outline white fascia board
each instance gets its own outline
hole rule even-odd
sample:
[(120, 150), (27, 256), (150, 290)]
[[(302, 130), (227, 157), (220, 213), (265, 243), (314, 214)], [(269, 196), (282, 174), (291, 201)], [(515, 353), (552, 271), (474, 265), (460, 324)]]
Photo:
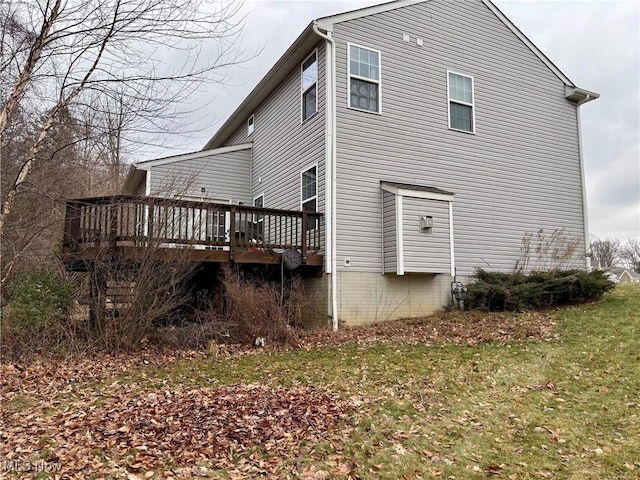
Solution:
[(324, 30), (329, 31), (333, 31), (333, 26), (334, 24), (356, 19), (371, 15), (382, 13), (400, 8), (417, 4), (424, 3), (430, 0), (398, 0), (346, 12), (317, 19), (318, 26)]
[(425, 199), (434, 200), (446, 201), (450, 202), (454, 200), (454, 194), (447, 194), (417, 190), (399, 188), (395, 186), (389, 185), (382, 183), (382, 189), (395, 195), (403, 197), (408, 197)]
[(227, 153), (243, 150), (251, 149), (253, 145), (251, 142), (243, 144), (217, 148), (215, 149), (199, 151), (178, 155), (145, 161), (133, 165), (136, 169), (147, 170), (153, 167), (183, 161), (190, 160)]
[(581, 88), (568, 86), (565, 85), (565, 98), (580, 104), (580, 105), (589, 101), (596, 100), (601, 96), (598, 93), (586, 90)]
[(489, 0), (480, 0), (521, 40), (521, 41), (566, 85), (575, 86), (575, 84), (557, 67), (537, 48), (534, 43), (525, 36), (506, 16)]
[(253, 89), (209, 140), (203, 149), (219, 146), (232, 135), (235, 130), (245, 123), (250, 115), (255, 112), (282, 81), (307, 57), (309, 53), (322, 39), (313, 32), (313, 22), (311, 22), (287, 50)]

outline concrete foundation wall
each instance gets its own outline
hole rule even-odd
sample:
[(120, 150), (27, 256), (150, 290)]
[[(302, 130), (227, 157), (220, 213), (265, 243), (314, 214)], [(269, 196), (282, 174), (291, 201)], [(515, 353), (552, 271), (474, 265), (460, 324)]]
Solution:
[(324, 274), (318, 278), (313, 277), (305, 278), (305, 292), (309, 301), (306, 311), (306, 317), (308, 321), (316, 325), (326, 324), (330, 329), (331, 323), (331, 304), (330, 287), (331, 279), (330, 275)]
[(399, 276), (392, 274), (382, 275), (378, 273), (358, 272), (344, 272), (340, 272), (337, 280), (339, 321), (350, 326), (368, 324), (381, 321), (403, 318), (425, 316), (440, 310), (451, 303), (450, 284), (452, 279), (449, 275), (417, 274)]

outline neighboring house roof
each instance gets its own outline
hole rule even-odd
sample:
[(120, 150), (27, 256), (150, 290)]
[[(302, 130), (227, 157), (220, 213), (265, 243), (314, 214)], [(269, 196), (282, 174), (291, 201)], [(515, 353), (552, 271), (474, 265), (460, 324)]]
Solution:
[(620, 279), (623, 275), (626, 272), (630, 278), (634, 281), (640, 281), (640, 273), (627, 269), (623, 267), (611, 267), (604, 270), (610, 275), (615, 276), (616, 279)]
[[(203, 150), (219, 147), (234, 133), (253, 112), (284, 79), (290, 74), (291, 70), (305, 59), (308, 53), (321, 39), (313, 30), (314, 25), (325, 31), (332, 31), (335, 24), (412, 5), (427, 2), (434, 0), (396, 0), (390, 2), (329, 16), (319, 18), (312, 21), (231, 115), (206, 144)], [(599, 94), (579, 88), (563, 73), (489, 0), (480, 0), (565, 84), (565, 98), (575, 102), (598, 98)]]
[(609, 267), (611, 268), (606, 268), (605, 271), (614, 274), (618, 276), (622, 275), (625, 271), (628, 271), (625, 268), (621, 267)]
[(252, 149), (252, 143), (248, 143), (225, 147), (170, 156), (139, 162), (130, 166), (129, 171), (122, 190), (125, 193), (132, 193), (143, 180), (146, 174), (145, 172), (153, 167), (177, 162), (222, 154), (241, 150)]

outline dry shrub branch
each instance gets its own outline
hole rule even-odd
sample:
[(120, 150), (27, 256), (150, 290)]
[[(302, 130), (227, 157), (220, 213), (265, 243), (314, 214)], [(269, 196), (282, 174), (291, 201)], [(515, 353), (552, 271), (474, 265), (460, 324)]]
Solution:
[(197, 347), (209, 344), (210, 349), (214, 343), (237, 343), (251, 345), (259, 338), (264, 338), (267, 344), (294, 344), (297, 337), (296, 329), (304, 327), (308, 302), (302, 279), (295, 277), (286, 281), (283, 289), (278, 282), (272, 282), (246, 274), (228, 264), (223, 264), (221, 270), (217, 292), (203, 301), (195, 314), (196, 321), (180, 327), (172, 326), (161, 334), (162, 340), (184, 347)]

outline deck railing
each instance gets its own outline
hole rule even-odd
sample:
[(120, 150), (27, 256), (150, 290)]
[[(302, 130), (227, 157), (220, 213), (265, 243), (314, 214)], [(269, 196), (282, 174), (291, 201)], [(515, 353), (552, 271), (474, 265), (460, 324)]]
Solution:
[(68, 253), (76, 252), (85, 247), (152, 246), (164, 248), (185, 248), (230, 250), (231, 259), (234, 251), (272, 251), (280, 249), (297, 249), (304, 255), (319, 252), (321, 244), (321, 226), (322, 214), (313, 212), (293, 211), (186, 200), (119, 195), (67, 201), (63, 250)]

